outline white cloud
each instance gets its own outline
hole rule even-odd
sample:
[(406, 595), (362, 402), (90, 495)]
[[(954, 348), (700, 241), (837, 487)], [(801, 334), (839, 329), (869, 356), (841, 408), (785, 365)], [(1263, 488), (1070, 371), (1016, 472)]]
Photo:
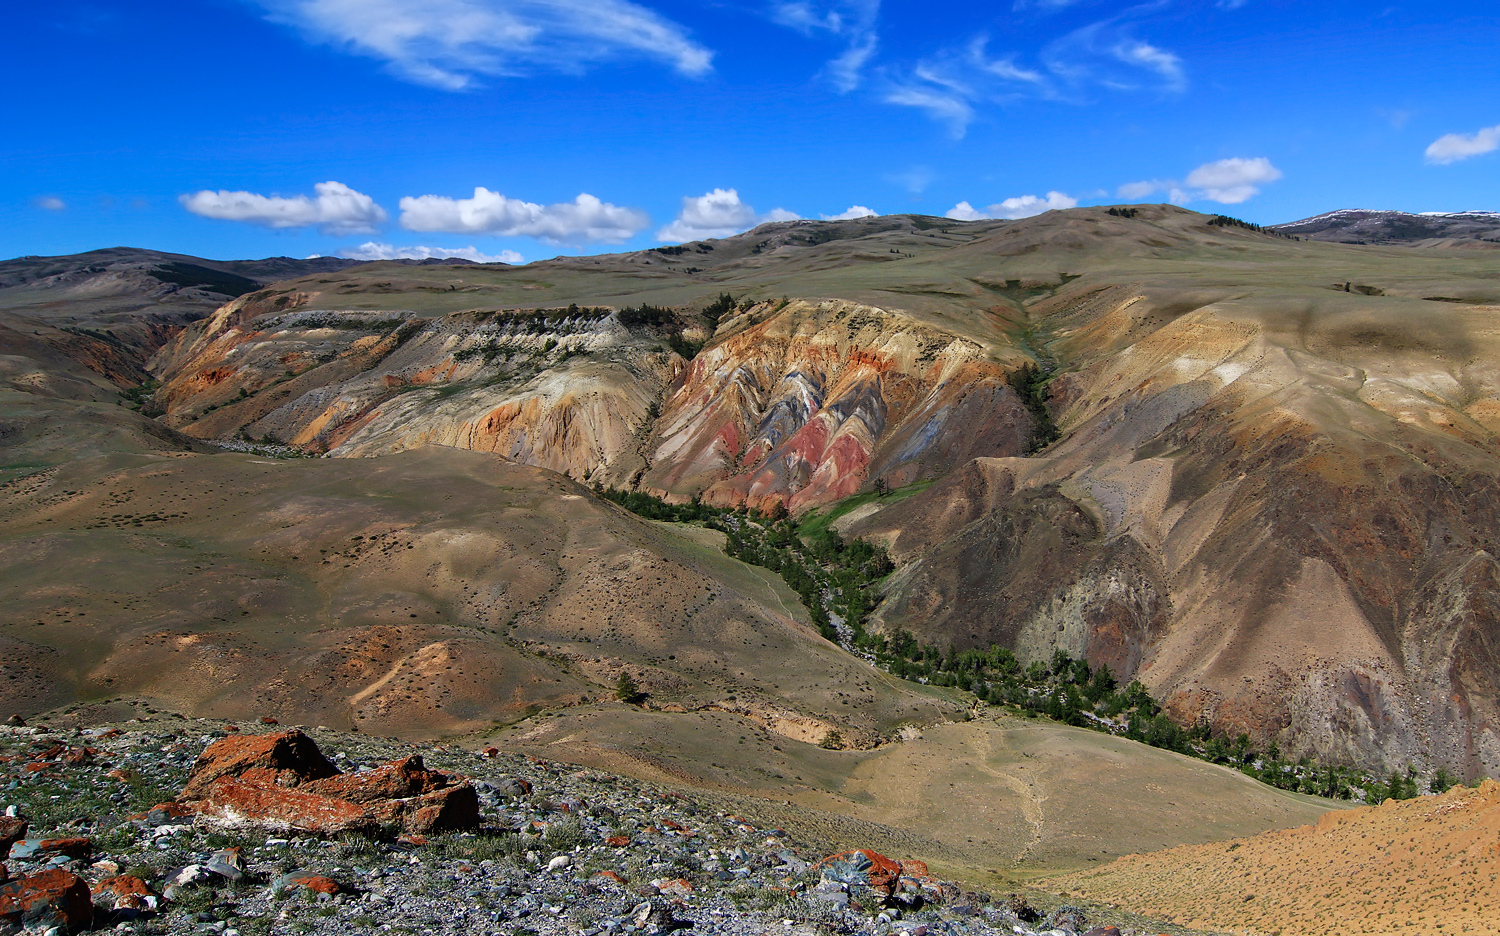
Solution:
[(1117, 197), (1132, 201), (1137, 201), (1145, 199), (1156, 193), (1165, 191), (1171, 188), (1175, 183), (1162, 180), (1145, 180), (1141, 181), (1126, 183), (1118, 187), (1116, 193)]
[(1185, 90), (1188, 76), (1179, 55), (1134, 38), (1116, 17), (1076, 30), (1045, 46), (1040, 53), (1042, 68), (1020, 65), (1016, 53), (994, 56), (988, 51), (989, 37), (982, 34), (889, 78), (884, 99), (887, 103), (924, 109), (933, 119), (948, 124), (955, 138), (962, 138), (980, 105), (1034, 99), (1086, 101), (1092, 89), (1103, 88), (1121, 92), (1148, 90), (1175, 93)]
[(62, 211), (66, 209), (66, 203), (60, 198), (53, 196), (41, 196), (33, 200), (33, 205), (38, 208), (49, 211)]
[(819, 215), (824, 220), (832, 221), (837, 220), (851, 220), (877, 216), (879, 213), (867, 207), (858, 205), (854, 205), (843, 212), (833, 215)]
[(970, 221), (994, 219), (1018, 219), (1030, 217), (1052, 210), (1063, 210), (1076, 207), (1078, 200), (1058, 191), (1049, 191), (1045, 198), (1030, 195), (1008, 198), (981, 211), (974, 208), (968, 201), (962, 201), (946, 213), (946, 217), (957, 220)]
[(877, 23), (881, 0), (782, 0), (772, 5), (772, 20), (809, 36), (824, 33), (845, 40), (845, 51), (830, 61), (826, 68), (828, 76), (838, 90), (847, 93), (862, 84), (864, 68), (875, 55), (878, 45)]
[(544, 206), (510, 198), (482, 187), (475, 187), (473, 198), (459, 199), (436, 195), (401, 198), (401, 226), (411, 231), (534, 237), (550, 243), (616, 243), (628, 240), (651, 223), (644, 212), (607, 203), (590, 194), (581, 194), (572, 202)]
[(1203, 164), (1192, 171), (1184, 181), (1169, 179), (1154, 179), (1125, 183), (1116, 190), (1117, 197), (1132, 201), (1139, 201), (1164, 193), (1170, 202), (1179, 205), (1205, 200), (1228, 204), (1239, 204), (1258, 194), (1262, 185), (1278, 180), (1284, 176), (1267, 158), (1231, 158)]
[(397, 75), (414, 82), (450, 90), (470, 88), (478, 76), (514, 76), (533, 70), (581, 71), (585, 65), (616, 57), (642, 57), (665, 61), (687, 76), (709, 72), (713, 53), (689, 38), (681, 26), (629, 0), (368, 0), (256, 0), (274, 20), (302, 31), (308, 38), (381, 60)]
[(1047, 78), (1046, 89), (1052, 97), (1082, 102), (1088, 100), (1094, 87), (1118, 92), (1161, 92), (1174, 94), (1184, 92), (1189, 83), (1182, 59), (1174, 53), (1137, 38), (1134, 21), (1160, 8), (1161, 4), (1136, 5), (1121, 14), (1079, 28), (1046, 45), (1039, 54)]
[(1492, 152), (1500, 148), (1500, 124), (1482, 129), (1471, 135), (1452, 133), (1442, 136), (1429, 145), (1425, 152), (1427, 162), (1444, 165)]
[(495, 255), (484, 254), (472, 246), (460, 248), (435, 248), (423, 246), (398, 247), (383, 243), (367, 242), (356, 247), (342, 250), (337, 255), (344, 258), (370, 261), (404, 259), (413, 260), (459, 258), (478, 263), (496, 263), (519, 264), (524, 262), (523, 255), (511, 250), (504, 250)]
[(204, 217), (250, 223), (278, 229), (316, 225), (328, 234), (368, 233), (387, 220), (387, 212), (371, 198), (335, 180), (315, 184), (316, 198), (300, 195), (294, 197), (266, 196), (245, 191), (205, 190), (179, 197), (179, 201), (188, 211)]
[(965, 135), (968, 124), (974, 119), (974, 110), (963, 93), (952, 88), (933, 87), (916, 84), (892, 86), (883, 99), (888, 103), (916, 108), (927, 112), (933, 119), (947, 123), (954, 138), (961, 138)]
[(1225, 204), (1239, 204), (1258, 194), (1259, 186), (1282, 178), (1283, 173), (1264, 157), (1250, 159), (1231, 158), (1203, 164), (1189, 173), (1185, 181), (1186, 186), (1195, 190), (1193, 197)]
[(657, 240), (679, 242), (732, 236), (762, 223), (799, 220), (800, 216), (779, 207), (763, 215), (758, 215), (753, 207), (741, 201), (736, 189), (717, 188), (703, 195), (683, 198), (681, 210), (677, 218), (657, 232)]
[(1186, 85), (1186, 79), (1181, 60), (1177, 55), (1143, 42), (1128, 42), (1117, 45), (1114, 49), (1115, 56), (1124, 62), (1156, 72), (1163, 79), (1165, 90), (1182, 91)]

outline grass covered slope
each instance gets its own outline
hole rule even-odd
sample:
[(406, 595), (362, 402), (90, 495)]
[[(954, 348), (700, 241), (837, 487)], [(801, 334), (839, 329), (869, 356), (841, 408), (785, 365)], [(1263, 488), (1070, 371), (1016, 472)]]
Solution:
[(1048, 882), (1092, 899), (1122, 905), (1191, 926), (1240, 933), (1282, 932), (1283, 936), (1319, 936), (1331, 932), (1355, 934), (1446, 934), (1491, 932), (1500, 909), (1500, 888), (1493, 870), (1500, 842), (1500, 784), (1488, 780), (1477, 788), (1456, 787), (1443, 795), (1325, 814), (1315, 824), (1228, 841), (1125, 857), (1106, 866)]
[[(927, 859), (941, 873), (998, 887), (1045, 871), (1084, 868), (1128, 853), (1186, 843), (1202, 843), (1307, 823), (1336, 805), (1329, 801), (1272, 789), (1235, 771), (1136, 743), (1050, 722), (996, 715), (923, 727), (910, 726), (891, 743), (872, 750), (834, 750), (792, 742), (763, 727), (748, 730), (720, 711), (675, 715), (610, 704), (573, 709), (507, 729), (491, 738), (501, 747), (659, 781), (671, 781), (789, 801), (802, 816), (781, 819), (813, 828), (848, 828), (851, 821), (891, 830), (888, 848)], [(869, 844), (845, 838), (848, 848)]]
[(277, 459), (237, 454), (205, 455), (163, 445), (156, 450), (50, 457), (16, 471), (1, 491), (0, 554), (6, 567), (0, 635), (9, 679), (0, 683), (0, 705), (24, 715), (68, 700), (140, 695), (185, 712), (272, 716), (414, 738), (466, 733), (553, 707), (608, 695), (625, 667), (658, 704), (696, 709), (728, 699), (777, 710), (853, 737), (876, 736), (901, 719), (930, 719), (941, 709), (920, 695), (881, 682), (859, 712), (829, 710), (826, 687), (845, 684), (857, 663), (815, 635), (794, 595), (738, 562), (599, 501), (561, 476), (483, 455), (439, 447), (373, 459)]

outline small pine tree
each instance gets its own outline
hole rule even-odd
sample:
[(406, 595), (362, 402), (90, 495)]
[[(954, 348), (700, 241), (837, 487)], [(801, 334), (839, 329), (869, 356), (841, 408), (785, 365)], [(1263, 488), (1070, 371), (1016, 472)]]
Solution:
[(634, 703), (640, 699), (641, 693), (637, 684), (629, 672), (622, 670), (616, 685), (616, 695), (621, 702)]

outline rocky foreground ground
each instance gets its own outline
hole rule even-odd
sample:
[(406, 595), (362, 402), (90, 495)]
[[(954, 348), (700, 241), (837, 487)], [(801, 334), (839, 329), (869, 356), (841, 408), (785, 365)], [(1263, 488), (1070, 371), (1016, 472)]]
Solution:
[(1136, 934), (1160, 929), (1122, 912), (1068, 905), (1043, 892), (987, 895), (935, 878), (920, 860), (895, 860), (863, 848), (836, 852), (714, 807), (703, 795), (493, 750), (473, 752), (450, 746), (418, 747), (357, 735), (158, 717), (68, 730), (18, 726), (0, 728), (0, 768), (4, 773), (0, 843), (9, 857), (0, 884), (0, 933), (102, 930), (157, 934), (502, 934), (506, 936), (657, 936), (675, 931), (742, 936), (776, 933), (911, 936), (1014, 934)]

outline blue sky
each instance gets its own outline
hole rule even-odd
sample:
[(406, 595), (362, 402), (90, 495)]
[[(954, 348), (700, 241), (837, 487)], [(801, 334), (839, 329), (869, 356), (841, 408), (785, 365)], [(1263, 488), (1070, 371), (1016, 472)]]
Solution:
[(876, 0), (225, 0), (120, 3), (58, 1), (9, 6), (0, 43), (0, 256), (67, 253), (122, 244), (215, 257), (452, 254), (532, 260), (568, 253), (612, 251), (732, 232), (775, 217), (917, 212), (965, 218), (1018, 216), (1065, 205), (1172, 200), (1269, 224), (1345, 207), (1500, 211), (1500, 14), (1495, 3), (1368, 3), (1305, 0), (1171, 0), (1134, 4), (1084, 0), (1009, 0), (1003, 3)]

